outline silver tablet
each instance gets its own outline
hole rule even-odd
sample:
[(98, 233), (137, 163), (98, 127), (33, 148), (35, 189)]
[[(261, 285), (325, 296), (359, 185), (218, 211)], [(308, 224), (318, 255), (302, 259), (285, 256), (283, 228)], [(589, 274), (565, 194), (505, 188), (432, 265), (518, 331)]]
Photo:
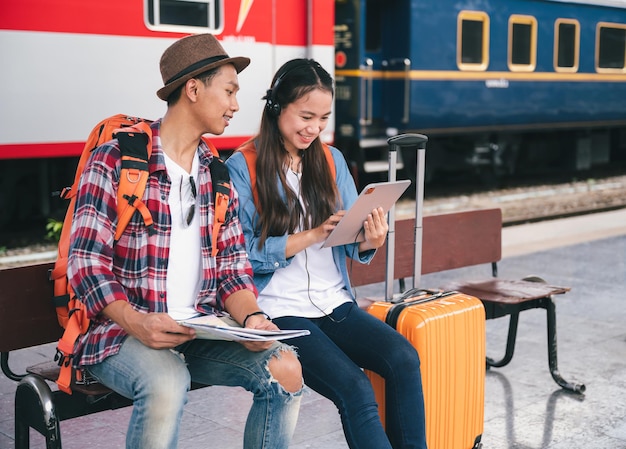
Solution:
[(410, 180), (397, 180), (399, 181), (371, 183), (367, 185), (362, 191), (357, 199), (327, 238), (321, 247), (329, 247), (351, 243), (364, 241), (364, 237), (363, 224), (374, 208), (382, 207), (386, 214), (402, 194), (410, 186)]

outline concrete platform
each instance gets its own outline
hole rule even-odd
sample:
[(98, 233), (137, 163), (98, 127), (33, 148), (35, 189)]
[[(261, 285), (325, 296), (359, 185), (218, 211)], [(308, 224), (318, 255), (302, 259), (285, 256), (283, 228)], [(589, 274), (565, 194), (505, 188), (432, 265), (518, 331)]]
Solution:
[[(559, 371), (566, 380), (586, 384), (586, 394), (579, 395), (563, 391), (552, 379), (548, 368), (545, 312), (536, 309), (521, 313), (515, 355), (508, 366), (486, 372), (485, 417), (483, 443), (484, 449), (625, 449), (626, 445), (626, 309), (624, 301), (626, 286), (626, 210), (508, 228), (503, 231), (504, 258), (499, 267), (500, 277), (517, 279), (532, 274), (539, 275), (551, 283), (573, 287), (570, 293), (556, 298), (557, 314)], [(242, 431), (251, 399), (247, 392), (234, 388), (212, 387), (193, 392), (184, 417), (180, 448), (190, 449), (201, 448), (229, 449), (241, 447)], [(347, 449), (337, 412), (331, 402), (308, 390), (304, 397), (292, 449)], [(63, 422), (61, 426), (64, 448), (122, 448), (130, 409), (126, 408)], [(0, 375), (0, 449), (13, 449), (13, 398), (15, 383)], [(453, 279), (490, 276), (489, 266), (480, 266), (423, 276), (421, 286), (432, 287)], [(496, 359), (503, 355), (508, 318), (487, 321), (487, 353)], [(15, 371), (30, 364), (49, 359), (55, 352), (52, 344), (12, 354), (11, 365)], [(381, 295), (385, 289), (381, 283), (357, 289), (358, 296)], [(45, 448), (41, 438), (33, 433), (31, 449)]]

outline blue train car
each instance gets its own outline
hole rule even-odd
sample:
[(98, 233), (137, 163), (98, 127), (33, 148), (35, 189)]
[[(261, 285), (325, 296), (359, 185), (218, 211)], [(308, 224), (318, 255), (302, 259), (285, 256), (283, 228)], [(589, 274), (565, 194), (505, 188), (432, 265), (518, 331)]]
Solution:
[[(337, 86), (335, 140), (358, 173), (386, 170), (386, 138), (399, 132), (420, 132), (430, 137), (426, 168), (427, 179), (441, 170), (449, 171), (475, 169), (483, 173), (496, 174), (563, 169), (585, 170), (595, 166), (626, 158), (626, 0), (583, 1), (541, 0), (336, 0), (335, 50)], [(415, 164), (411, 154), (403, 154), (405, 166)]]

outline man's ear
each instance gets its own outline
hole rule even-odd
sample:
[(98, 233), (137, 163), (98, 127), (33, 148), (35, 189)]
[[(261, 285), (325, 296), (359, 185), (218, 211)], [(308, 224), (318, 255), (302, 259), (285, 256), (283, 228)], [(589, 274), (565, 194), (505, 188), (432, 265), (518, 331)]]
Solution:
[(193, 102), (195, 102), (197, 98), (198, 94), (198, 89), (200, 81), (199, 80), (195, 78), (190, 78), (185, 84), (185, 86), (183, 90), (186, 96)]

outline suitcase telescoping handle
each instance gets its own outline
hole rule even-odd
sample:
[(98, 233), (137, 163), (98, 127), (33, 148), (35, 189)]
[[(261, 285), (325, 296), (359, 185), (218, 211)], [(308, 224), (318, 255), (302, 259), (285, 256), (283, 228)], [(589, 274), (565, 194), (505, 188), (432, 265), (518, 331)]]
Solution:
[[(414, 263), (414, 271), (412, 287), (416, 289), (419, 285), (421, 274), (422, 214), (423, 207), (424, 189), (425, 150), (428, 139), (424, 134), (401, 134), (388, 139), (389, 149), (388, 156), (389, 166), (388, 181), (396, 181), (397, 163), (397, 153), (399, 149), (412, 148), (417, 151), (416, 161), (415, 196), (416, 205), (415, 210), (414, 243), (415, 248)], [(395, 236), (395, 205), (389, 210), (388, 217), (389, 231), (387, 241), (385, 288), (385, 297), (387, 301), (392, 301), (393, 295)]]

